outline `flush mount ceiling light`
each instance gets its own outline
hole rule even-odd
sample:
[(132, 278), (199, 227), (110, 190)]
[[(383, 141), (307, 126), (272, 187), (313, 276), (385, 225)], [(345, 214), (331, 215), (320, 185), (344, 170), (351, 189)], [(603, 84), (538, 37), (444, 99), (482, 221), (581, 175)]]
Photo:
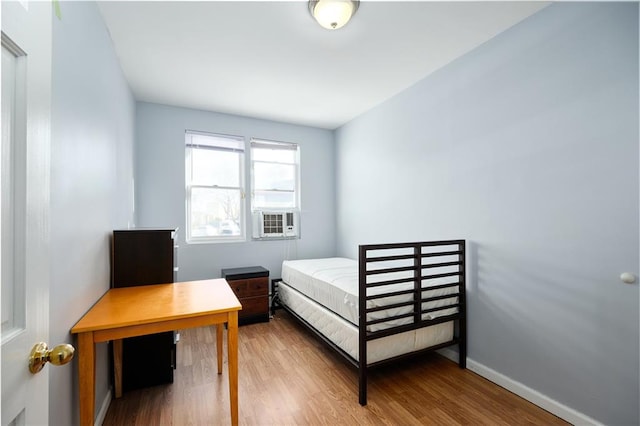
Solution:
[(322, 27), (332, 30), (341, 28), (348, 22), (355, 13), (359, 6), (359, 0), (310, 0), (308, 4), (309, 10), (311, 14)]

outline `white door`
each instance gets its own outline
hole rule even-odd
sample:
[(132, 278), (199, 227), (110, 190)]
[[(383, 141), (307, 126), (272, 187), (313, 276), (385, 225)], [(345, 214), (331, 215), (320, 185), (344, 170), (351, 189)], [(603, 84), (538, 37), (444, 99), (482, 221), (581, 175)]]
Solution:
[(0, 408), (2, 425), (42, 425), (48, 423), (48, 372), (51, 367), (47, 365), (39, 374), (30, 374), (28, 367), (28, 358), (34, 343), (47, 342), (49, 323), (49, 269), (48, 254), (50, 147), (51, 53), (52, 27), (52, 3), (41, 1), (9, 1), (1, 0), (2, 59), (2, 150), (0, 168), (2, 226), (0, 230), (0, 266), (2, 294), (1, 367), (2, 404)]

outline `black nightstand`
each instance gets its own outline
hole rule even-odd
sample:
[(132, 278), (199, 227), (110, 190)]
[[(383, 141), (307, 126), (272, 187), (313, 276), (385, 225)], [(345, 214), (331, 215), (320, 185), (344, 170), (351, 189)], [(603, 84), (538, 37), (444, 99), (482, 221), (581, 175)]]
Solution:
[(240, 325), (258, 322), (269, 322), (269, 271), (261, 266), (251, 266), (253, 267), (231, 268), (226, 268), (221, 270), (221, 276), (227, 281), (242, 305), (242, 309), (239, 313), (238, 320)]

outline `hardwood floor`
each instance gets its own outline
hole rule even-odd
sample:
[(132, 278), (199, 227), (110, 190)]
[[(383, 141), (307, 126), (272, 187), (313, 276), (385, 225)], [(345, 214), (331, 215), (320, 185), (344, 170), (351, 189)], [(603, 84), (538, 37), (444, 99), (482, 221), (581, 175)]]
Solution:
[[(564, 421), (468, 370), (462, 370), (453, 362), (435, 353), (421, 358), (370, 372), (368, 405), (362, 408), (358, 403), (356, 369), (330, 350), (281, 309), (270, 322), (243, 326), (239, 330), (239, 423), (248, 425), (567, 425)], [(178, 364), (172, 385), (165, 385), (128, 392), (121, 398), (111, 402), (103, 425), (230, 425), (226, 356), (223, 375), (216, 375), (215, 328), (182, 330), (178, 351)]]

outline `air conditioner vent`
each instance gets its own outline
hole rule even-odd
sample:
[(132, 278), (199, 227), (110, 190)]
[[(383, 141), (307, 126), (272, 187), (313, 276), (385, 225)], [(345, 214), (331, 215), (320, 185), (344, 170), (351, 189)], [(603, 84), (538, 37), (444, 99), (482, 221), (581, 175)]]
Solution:
[[(284, 231), (283, 215), (278, 213), (263, 213), (263, 233), (267, 235), (275, 234), (282, 235)], [(289, 214), (287, 212), (287, 217)]]
[(298, 227), (297, 212), (293, 211), (253, 211), (253, 239), (283, 238), (293, 238), (298, 236)]

